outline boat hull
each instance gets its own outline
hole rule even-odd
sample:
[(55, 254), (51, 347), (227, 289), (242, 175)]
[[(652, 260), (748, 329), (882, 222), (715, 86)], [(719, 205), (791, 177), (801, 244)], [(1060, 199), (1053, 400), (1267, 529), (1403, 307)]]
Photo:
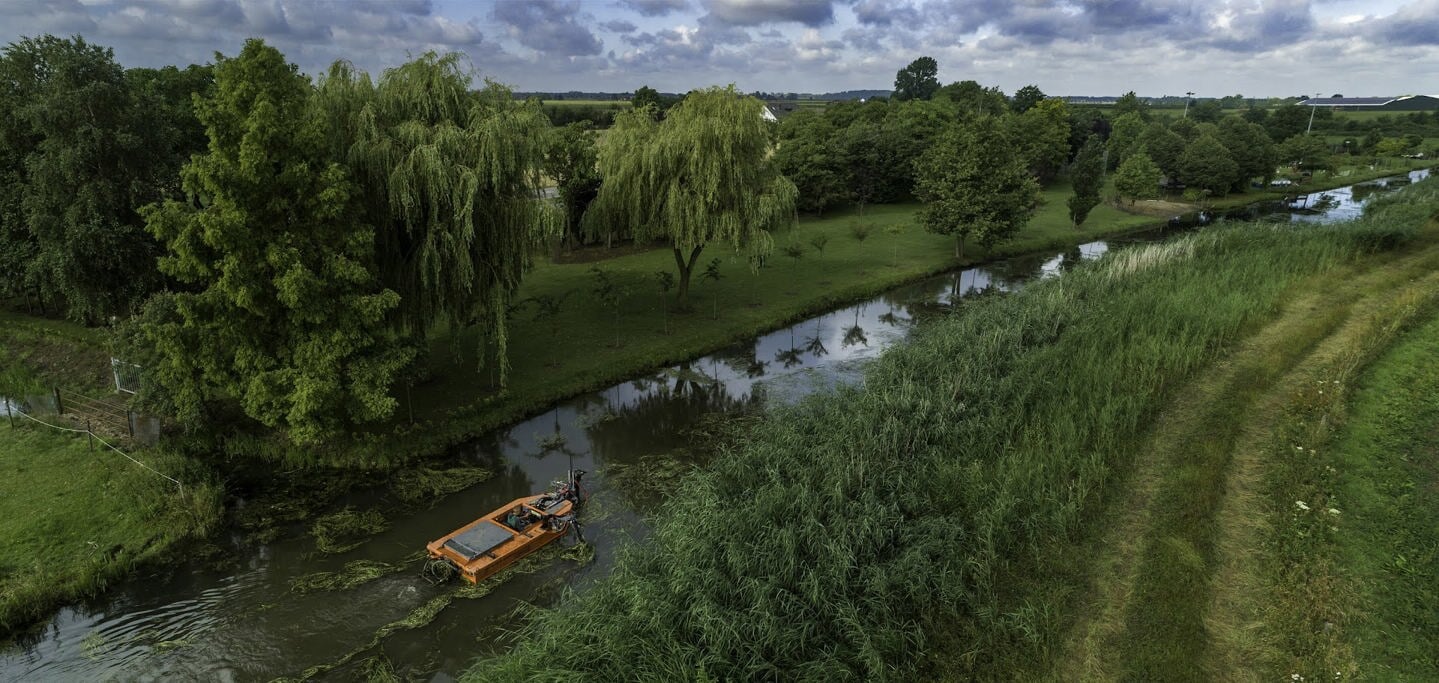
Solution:
[[(427, 551), (431, 558), (444, 560), (456, 568), (461, 578), (472, 584), (482, 581), (569, 533), (569, 523), (561, 519), (573, 510), (573, 502), (567, 499), (552, 502), (543, 494), (517, 499), (443, 537), (428, 544)], [(517, 517), (528, 523), (511, 525)]]

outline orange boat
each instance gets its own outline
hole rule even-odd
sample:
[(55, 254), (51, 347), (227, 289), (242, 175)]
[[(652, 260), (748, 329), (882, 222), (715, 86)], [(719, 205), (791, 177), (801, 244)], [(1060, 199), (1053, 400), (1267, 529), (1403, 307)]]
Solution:
[(567, 482), (558, 482), (554, 491), (517, 499), (455, 531), (427, 545), (429, 558), (446, 561), (458, 570), (462, 578), (473, 584), (488, 578), (513, 563), (569, 533), (572, 528), (580, 533), (573, 515), (583, 503), (585, 495), (580, 485), (584, 470), (572, 470)]

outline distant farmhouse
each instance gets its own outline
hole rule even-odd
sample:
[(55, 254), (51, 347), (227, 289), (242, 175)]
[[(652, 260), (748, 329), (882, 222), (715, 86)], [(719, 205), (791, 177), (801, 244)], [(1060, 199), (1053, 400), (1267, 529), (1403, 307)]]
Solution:
[(1439, 97), (1420, 95), (1408, 95), (1395, 97), (1365, 97), (1361, 98), (1329, 97), (1311, 98), (1297, 103), (1303, 105), (1329, 107), (1344, 110), (1409, 111), (1430, 111), (1439, 109)]

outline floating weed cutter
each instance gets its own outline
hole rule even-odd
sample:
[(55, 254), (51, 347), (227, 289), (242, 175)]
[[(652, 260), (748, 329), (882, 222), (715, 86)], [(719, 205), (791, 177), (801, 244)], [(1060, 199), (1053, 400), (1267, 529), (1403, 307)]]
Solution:
[(425, 567), (425, 577), (432, 580), (449, 573), (442, 565), (450, 566), (467, 582), (475, 584), (541, 548), (573, 532), (579, 542), (585, 541), (575, 515), (588, 496), (580, 485), (585, 470), (570, 469), (566, 481), (557, 482), (553, 491), (516, 499), (426, 546), (431, 561)]

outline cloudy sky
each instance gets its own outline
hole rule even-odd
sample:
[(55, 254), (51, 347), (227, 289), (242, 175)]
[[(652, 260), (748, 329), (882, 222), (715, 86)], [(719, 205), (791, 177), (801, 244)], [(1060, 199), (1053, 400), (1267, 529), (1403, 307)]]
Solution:
[(43, 33), (76, 34), (112, 48), (126, 67), (209, 62), (214, 52), (233, 55), (247, 36), (265, 37), (308, 73), (318, 73), (335, 59), (347, 59), (374, 73), (425, 50), (466, 52), (477, 72), (522, 90), (629, 91), (645, 83), (666, 92), (733, 82), (742, 90), (813, 92), (892, 87), (895, 70), (924, 54), (938, 60), (942, 82), (972, 79), (1010, 92), (1032, 82), (1049, 94), (1117, 94), (1130, 89), (1153, 96), (1193, 91), (1202, 96), (1328, 94), (1362, 95), (1439, 94), (1439, 0), (426, 0), (0, 0), (0, 42)]

